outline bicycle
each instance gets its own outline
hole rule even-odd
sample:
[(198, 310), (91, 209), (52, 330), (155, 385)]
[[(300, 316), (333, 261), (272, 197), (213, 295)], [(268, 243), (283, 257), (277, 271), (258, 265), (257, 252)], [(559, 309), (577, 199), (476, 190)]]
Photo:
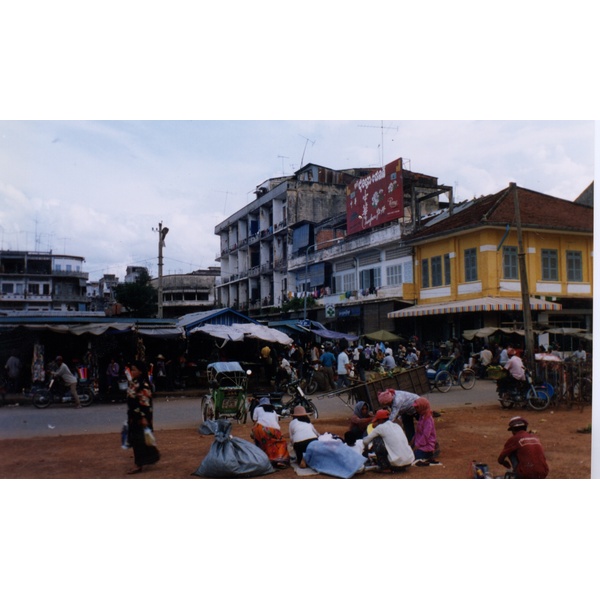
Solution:
[(452, 370), (453, 358), (441, 359), (427, 369), (427, 375), (431, 389), (436, 389), (444, 394), (449, 391), (453, 385), (460, 385), (463, 389), (468, 390), (473, 388), (477, 379), (475, 371), (468, 367), (464, 368), (458, 373)]

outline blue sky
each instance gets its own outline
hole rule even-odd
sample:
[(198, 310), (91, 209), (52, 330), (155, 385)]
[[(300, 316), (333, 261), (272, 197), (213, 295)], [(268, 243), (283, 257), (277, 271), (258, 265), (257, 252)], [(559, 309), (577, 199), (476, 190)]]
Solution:
[(338, 169), (362, 166), (374, 166), (403, 157), (411, 170), (437, 176), (440, 183), (454, 186), (458, 201), (497, 191), (515, 181), (518, 185), (572, 200), (593, 181), (594, 151), (594, 123), (590, 121), (405, 121), (399, 120), (299, 121), (22, 121), (0, 121), (0, 242), (4, 249), (51, 251), (84, 256), (91, 280), (109, 272), (123, 278), (127, 264), (145, 265), (157, 275), (157, 235), (153, 230), (161, 222), (170, 228), (164, 252), (164, 273), (180, 273), (213, 265), (220, 246), (213, 227), (254, 198), (253, 189), (267, 178), (291, 173), (309, 162)]

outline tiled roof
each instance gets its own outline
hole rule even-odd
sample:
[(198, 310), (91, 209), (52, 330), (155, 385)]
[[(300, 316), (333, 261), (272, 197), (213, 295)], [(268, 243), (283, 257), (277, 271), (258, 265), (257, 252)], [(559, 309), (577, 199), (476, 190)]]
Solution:
[[(452, 232), (490, 226), (495, 227), (515, 224), (515, 213), (514, 198), (510, 187), (497, 193), (455, 205), (451, 215), (446, 211), (423, 222), (423, 227), (413, 234), (404, 239), (408, 242), (415, 242), (442, 235), (447, 235)], [(593, 208), (516, 186), (521, 214), (521, 224), (523, 228), (584, 232), (593, 233)]]

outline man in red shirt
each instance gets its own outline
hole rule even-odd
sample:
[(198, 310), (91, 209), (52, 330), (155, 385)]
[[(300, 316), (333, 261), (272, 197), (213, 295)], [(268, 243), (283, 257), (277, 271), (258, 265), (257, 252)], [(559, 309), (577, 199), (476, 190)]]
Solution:
[(508, 429), (513, 435), (507, 440), (497, 462), (511, 470), (517, 478), (538, 479), (545, 479), (549, 472), (543, 448), (538, 437), (527, 432), (528, 422), (523, 418), (518, 416), (512, 418), (509, 423)]

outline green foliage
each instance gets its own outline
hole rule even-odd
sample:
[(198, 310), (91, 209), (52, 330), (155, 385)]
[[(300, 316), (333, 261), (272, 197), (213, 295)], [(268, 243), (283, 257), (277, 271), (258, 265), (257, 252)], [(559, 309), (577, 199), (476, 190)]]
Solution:
[[(282, 312), (291, 312), (302, 311), (304, 308), (304, 298), (293, 297), (290, 300), (283, 302), (281, 308)], [(309, 295), (306, 299), (306, 304), (307, 308), (313, 307), (315, 304), (315, 298)]]
[(158, 296), (158, 292), (151, 284), (151, 278), (146, 270), (141, 272), (136, 282), (120, 284), (115, 288), (115, 295), (116, 301), (122, 305), (133, 317), (146, 318), (155, 316), (157, 312)]

